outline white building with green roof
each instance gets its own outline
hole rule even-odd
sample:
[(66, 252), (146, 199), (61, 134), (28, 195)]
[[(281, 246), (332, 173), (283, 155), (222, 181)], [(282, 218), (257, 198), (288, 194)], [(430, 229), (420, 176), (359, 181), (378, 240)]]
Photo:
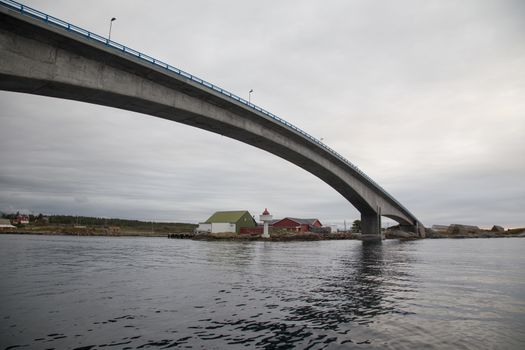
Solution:
[(215, 213), (203, 223), (200, 223), (197, 229), (198, 232), (208, 232), (212, 233), (227, 232), (234, 232), (239, 233), (241, 228), (246, 227), (257, 227), (256, 221), (248, 211), (219, 211)]

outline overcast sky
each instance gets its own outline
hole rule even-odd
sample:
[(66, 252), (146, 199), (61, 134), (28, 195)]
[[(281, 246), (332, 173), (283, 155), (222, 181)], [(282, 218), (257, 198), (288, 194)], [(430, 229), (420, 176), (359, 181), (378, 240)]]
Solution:
[[(458, 223), (512, 227), (525, 226), (525, 1), (418, 1), (227, 1), (33, 1), (23, 3), (107, 37), (110, 17), (118, 18), (113, 24), (112, 39), (196, 75), (245, 98), (253, 88), (252, 101), (315, 136), (356, 164), (417, 216), (425, 225)], [(271, 154), (225, 137), (146, 115), (83, 103), (0, 91), (0, 210), (7, 212), (20, 211), (167, 221), (199, 222), (218, 210), (246, 209), (256, 216), (267, 207), (275, 217), (317, 217), (325, 224), (340, 224), (359, 218), (359, 213), (338, 193), (313, 175)]]

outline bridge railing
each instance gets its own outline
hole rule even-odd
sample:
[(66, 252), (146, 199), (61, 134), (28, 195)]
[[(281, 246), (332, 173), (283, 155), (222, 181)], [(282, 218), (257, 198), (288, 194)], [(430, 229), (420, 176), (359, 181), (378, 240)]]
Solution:
[(365, 178), (382, 193), (411, 215), (409, 211), (383, 188), (351, 162), (334, 150), (322, 142), (311, 135), (285, 120), (266, 110), (230, 92), (189, 73), (121, 44), (52, 16), (12, 0), (0, 0), (0, 5), (16, 10), (22, 14), (29, 16), (42, 21), (46, 23), (97, 42), (140, 59), (168, 71), (184, 77), (205, 87), (221, 94), (269, 117), (295, 131), (327, 151), (346, 164)]

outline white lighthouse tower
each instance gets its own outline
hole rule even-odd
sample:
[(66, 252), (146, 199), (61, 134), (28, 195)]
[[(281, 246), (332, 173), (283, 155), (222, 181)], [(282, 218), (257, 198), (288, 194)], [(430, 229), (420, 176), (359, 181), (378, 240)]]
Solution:
[(266, 238), (270, 238), (269, 231), (269, 223), (272, 219), (272, 215), (269, 212), (267, 208), (266, 207), (264, 211), (260, 216), (260, 221), (263, 221), (264, 225), (263, 233), (261, 237)]

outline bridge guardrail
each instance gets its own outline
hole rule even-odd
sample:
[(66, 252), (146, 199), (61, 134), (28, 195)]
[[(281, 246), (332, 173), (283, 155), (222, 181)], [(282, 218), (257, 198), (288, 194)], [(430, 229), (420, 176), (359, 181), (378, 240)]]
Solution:
[(102, 44), (150, 63), (191, 80), (207, 88), (220, 93), (231, 99), (239, 102), (250, 108), (263, 114), (297, 132), (327, 151), (346, 164), (361, 175), (386, 196), (407, 212), (411, 216), (415, 218), (408, 210), (384, 189), (355, 165), (337, 152), (322, 142), (311, 135), (292, 124), (268, 111), (232, 93), (193, 75), (159, 60), (104, 37), (37, 10), (12, 0), (0, 0), (0, 5), (16, 10), (22, 14), (38, 19), (50, 25), (56, 26)]

